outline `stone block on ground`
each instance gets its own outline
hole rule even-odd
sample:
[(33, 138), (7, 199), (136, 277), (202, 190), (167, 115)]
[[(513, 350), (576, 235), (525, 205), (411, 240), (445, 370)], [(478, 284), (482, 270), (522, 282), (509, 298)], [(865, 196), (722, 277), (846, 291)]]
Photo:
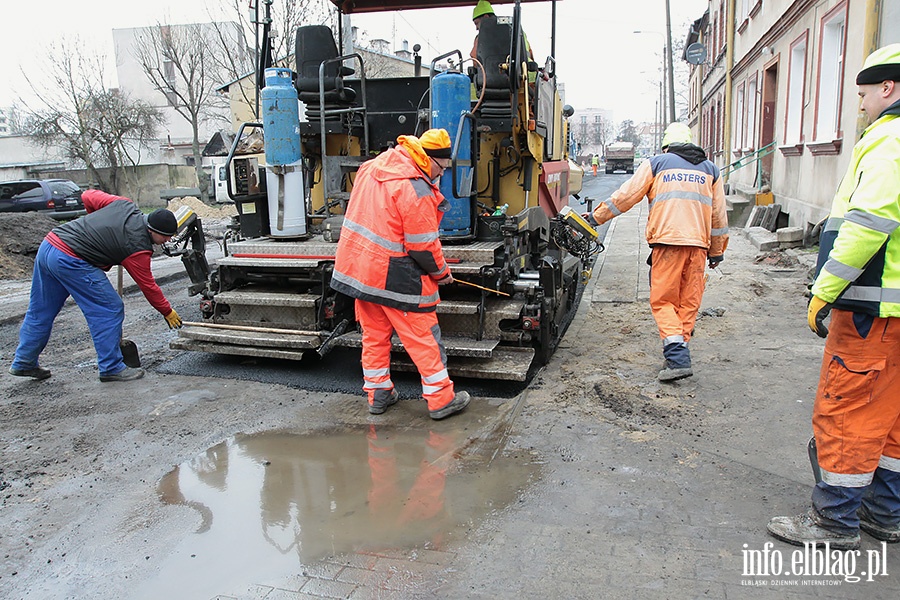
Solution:
[(778, 229), (775, 233), (779, 243), (779, 247), (783, 249), (801, 247), (804, 241), (804, 230), (799, 227), (784, 227)]
[(758, 226), (761, 219), (761, 215), (764, 211), (764, 207), (754, 205), (750, 211), (746, 225), (747, 228)]
[(803, 241), (804, 236), (804, 232), (802, 228), (798, 227), (784, 227), (779, 229), (775, 232), (779, 243)]
[(776, 234), (762, 227), (750, 227), (745, 230), (752, 244), (760, 251), (768, 251), (776, 249), (779, 247), (779, 243)]
[(781, 211), (781, 206), (778, 204), (773, 204), (766, 207), (766, 212), (761, 225), (770, 232), (774, 232), (776, 228), (778, 217)]

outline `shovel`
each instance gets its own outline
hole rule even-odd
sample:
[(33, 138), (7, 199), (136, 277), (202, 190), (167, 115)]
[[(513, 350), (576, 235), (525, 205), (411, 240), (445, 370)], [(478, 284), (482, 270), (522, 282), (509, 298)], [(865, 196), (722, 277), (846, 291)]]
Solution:
[[(141, 367), (141, 362), (137, 346), (134, 341), (124, 338), (120, 338), (120, 349), (122, 353), (124, 362), (128, 367), (135, 368)], [(120, 298), (123, 298), (123, 266), (117, 265), (117, 287)]]

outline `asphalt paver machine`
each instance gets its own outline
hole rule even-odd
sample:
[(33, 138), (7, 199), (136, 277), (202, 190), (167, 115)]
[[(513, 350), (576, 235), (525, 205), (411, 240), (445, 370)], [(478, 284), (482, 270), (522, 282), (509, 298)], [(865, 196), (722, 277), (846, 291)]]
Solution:
[[(548, 361), (574, 314), (600, 245), (595, 231), (569, 206), (570, 196), (580, 193), (582, 170), (567, 156), (569, 107), (561, 104), (553, 54), (540, 64), (532, 60), (521, 28), (521, 0), (511, 3), (512, 15), (482, 22), (474, 61), (457, 49), (436, 57), (426, 70), (417, 57), (415, 76), (367, 78), (365, 61), (360, 53), (343, 53), (328, 26), (310, 25), (297, 28), (293, 68), (266, 69), (260, 122), (241, 124), (228, 158), (229, 192), (239, 211), (225, 241), (225, 255), (209, 270), (202, 252), (188, 247), (198, 238), (199, 219), (191, 219), (177, 240), (192, 281), (190, 291), (199, 295), (203, 322), (184, 326), (170, 346), (177, 349), (296, 360), (311, 352), (324, 355), (335, 346), (362, 347), (351, 299), (329, 288), (342, 219), (359, 165), (394, 144), (399, 135), (416, 135), (431, 127), (447, 128), (452, 140), (452, 168), (444, 173), (439, 186), (451, 205), (440, 224), (443, 249), (455, 279), (468, 282), (441, 287), (437, 310), (451, 376), (524, 381), (531, 367)], [(337, 10), (348, 14), (475, 5), (471, 2), (445, 1), (331, 0)], [(399, 370), (415, 368), (396, 337), (392, 365)]]

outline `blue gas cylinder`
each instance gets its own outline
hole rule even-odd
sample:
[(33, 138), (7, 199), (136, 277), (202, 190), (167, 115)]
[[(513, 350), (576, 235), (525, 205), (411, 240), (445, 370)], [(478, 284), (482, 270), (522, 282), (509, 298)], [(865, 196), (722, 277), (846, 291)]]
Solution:
[(291, 165), (301, 160), (301, 150), (299, 130), (299, 115), (298, 94), (292, 83), (291, 70), (283, 68), (271, 68), (265, 70), (265, 86), (260, 92), (264, 137), (265, 158), (268, 165)]
[[(471, 102), (471, 83), (468, 77), (460, 73), (446, 72), (433, 77), (431, 89), (431, 128), (445, 128), (450, 136), (452, 144), (456, 144), (460, 120), (463, 114), (469, 110)], [(441, 177), (440, 190), (450, 205), (449, 211), (445, 212), (441, 221), (441, 235), (445, 237), (465, 236), (473, 233), (472, 214), (472, 198), (468, 196), (458, 197), (453, 195), (452, 174), (448, 169)], [(459, 143), (456, 179), (458, 191), (462, 192), (471, 186), (472, 178), (472, 158), (470, 121), (466, 120), (464, 125)]]

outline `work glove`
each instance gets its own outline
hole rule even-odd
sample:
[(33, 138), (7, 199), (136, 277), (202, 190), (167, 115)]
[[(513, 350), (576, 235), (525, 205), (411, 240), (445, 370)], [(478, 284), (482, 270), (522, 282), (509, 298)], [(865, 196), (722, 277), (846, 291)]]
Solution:
[(596, 226), (600, 224), (594, 219), (593, 212), (586, 212), (581, 214), (582, 218), (583, 218), (592, 226)]
[(714, 269), (723, 261), (724, 257), (722, 256), (708, 256), (708, 265), (710, 269)]
[(164, 317), (170, 329), (178, 329), (182, 327), (182, 320), (176, 311), (173, 309)]
[(808, 324), (811, 330), (821, 338), (825, 338), (828, 334), (828, 329), (823, 322), (828, 315), (832, 307), (831, 303), (826, 302), (817, 296), (812, 295), (808, 307)]
[(452, 273), (448, 272), (445, 276), (438, 280), (437, 279), (437, 284), (440, 286), (448, 285), (454, 282), (454, 279)]

